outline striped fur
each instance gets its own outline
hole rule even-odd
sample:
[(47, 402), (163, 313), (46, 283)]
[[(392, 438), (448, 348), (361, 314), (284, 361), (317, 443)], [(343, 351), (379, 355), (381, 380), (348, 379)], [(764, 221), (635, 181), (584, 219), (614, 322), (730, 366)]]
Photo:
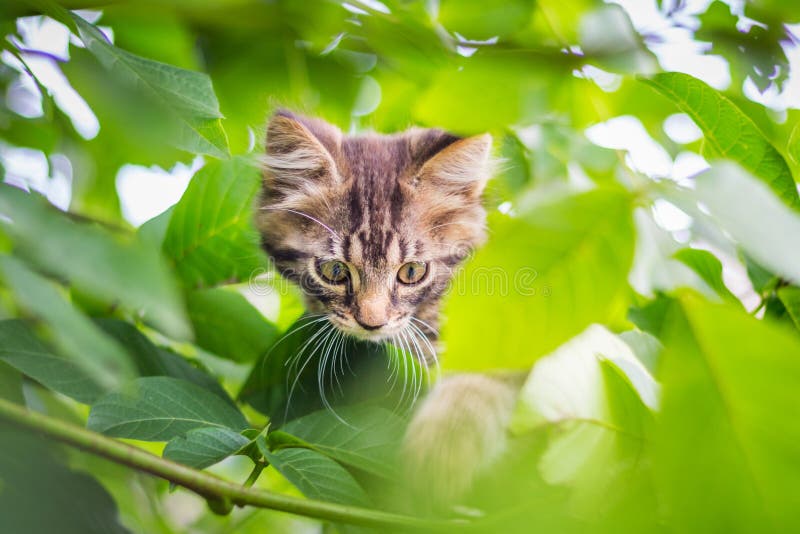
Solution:
[[(485, 213), (480, 197), (489, 175), (491, 138), (487, 135), (463, 139), (436, 129), (412, 129), (400, 134), (346, 136), (327, 122), (278, 111), (268, 124), (266, 153), (263, 159), (264, 185), (257, 222), (264, 248), (283, 275), (303, 287), (311, 311), (327, 314), (331, 322), (346, 334), (379, 341), (404, 328), (414, 317), (424, 323), (423, 332), (432, 342), (436, 337), (439, 302), (459, 262), (485, 239)], [(349, 265), (352, 275), (349, 284), (330, 285), (316, 272), (319, 261), (340, 260)], [(397, 270), (408, 261), (426, 262), (429, 272), (420, 283), (410, 286), (397, 283)], [(364, 329), (361, 324), (384, 325), (376, 329)]]

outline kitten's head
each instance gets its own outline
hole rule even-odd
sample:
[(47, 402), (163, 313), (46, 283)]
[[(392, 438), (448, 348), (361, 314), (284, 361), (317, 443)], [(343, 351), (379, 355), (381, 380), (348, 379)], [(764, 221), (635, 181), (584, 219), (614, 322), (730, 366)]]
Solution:
[(378, 341), (387, 339), (415, 323), (429, 337), (433, 337), (439, 301), (458, 263), (485, 238), (485, 213), (480, 198), (489, 173), (491, 137), (486, 135), (462, 139), (439, 130), (414, 129), (395, 135), (346, 136), (327, 122), (278, 111), (269, 121), (264, 169), (265, 182), (257, 221), (264, 247), (283, 275), (301, 285), (311, 311), (324, 313), (337, 328), (356, 337)]

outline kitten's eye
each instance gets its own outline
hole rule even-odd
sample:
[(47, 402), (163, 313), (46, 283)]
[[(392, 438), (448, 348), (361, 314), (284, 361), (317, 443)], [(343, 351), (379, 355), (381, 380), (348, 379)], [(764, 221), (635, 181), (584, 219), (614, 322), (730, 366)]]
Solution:
[(332, 284), (343, 284), (349, 277), (349, 269), (345, 263), (335, 260), (328, 261), (325, 261), (318, 264), (318, 271), (321, 277), (326, 281)]
[(422, 262), (408, 262), (400, 267), (397, 277), (400, 282), (406, 284), (415, 284), (423, 279), (427, 271), (427, 265)]

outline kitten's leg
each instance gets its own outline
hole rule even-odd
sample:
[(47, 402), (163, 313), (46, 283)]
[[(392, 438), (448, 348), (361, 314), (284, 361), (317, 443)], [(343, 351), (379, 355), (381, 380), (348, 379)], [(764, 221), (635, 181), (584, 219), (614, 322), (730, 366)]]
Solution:
[(505, 449), (507, 427), (522, 382), (516, 377), (494, 377), (478, 374), (463, 374), (445, 378), (437, 384), (414, 415), (406, 433), (403, 446), (403, 453), (406, 471), (413, 493), (437, 508), (451, 504), (466, 493), (477, 476), (501, 456)]

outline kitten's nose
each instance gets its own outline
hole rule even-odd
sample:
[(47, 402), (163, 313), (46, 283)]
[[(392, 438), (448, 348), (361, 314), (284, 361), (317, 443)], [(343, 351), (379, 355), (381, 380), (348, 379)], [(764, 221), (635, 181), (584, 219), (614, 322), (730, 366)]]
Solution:
[(375, 330), (380, 328), (388, 322), (388, 299), (382, 298), (378, 295), (368, 295), (361, 299), (358, 305), (358, 309), (354, 316), (357, 323), (366, 330)]
[(376, 325), (367, 324), (356, 318), (356, 322), (363, 328), (367, 330), (376, 330), (380, 328), (385, 325), (385, 323)]

